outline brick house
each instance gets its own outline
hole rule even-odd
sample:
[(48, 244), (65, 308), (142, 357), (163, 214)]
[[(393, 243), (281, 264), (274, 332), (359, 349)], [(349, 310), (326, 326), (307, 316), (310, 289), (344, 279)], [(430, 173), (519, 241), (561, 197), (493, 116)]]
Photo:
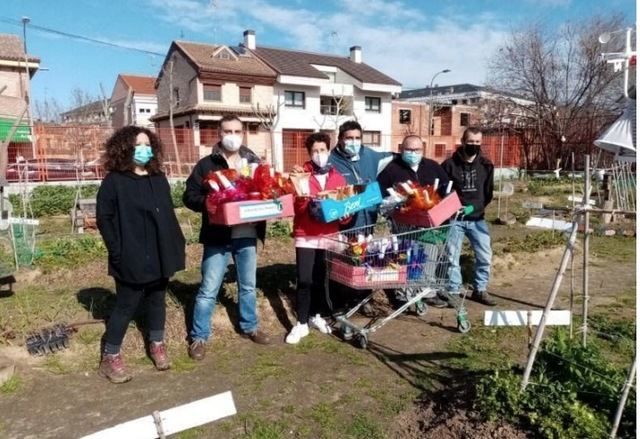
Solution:
[[(6, 141), (10, 130), (15, 121), (22, 115), (26, 107), (25, 96), (29, 96), (29, 81), (39, 68), (40, 59), (31, 55), (25, 55), (22, 40), (17, 36), (9, 34), (0, 34), (0, 141)], [(9, 157), (16, 155), (15, 149), (19, 143), (27, 143), (31, 141), (27, 119), (25, 114), (9, 146)]]
[[(488, 120), (495, 117), (495, 105), (509, 101), (515, 101), (519, 104), (530, 102), (518, 96), (504, 93), (488, 87), (469, 84), (454, 85), (403, 91), (393, 103), (393, 142), (396, 147), (401, 143), (403, 137), (408, 134), (417, 134), (423, 138), (426, 156), (440, 162), (451, 156), (460, 143), (463, 132), (469, 125), (485, 127), (484, 146), (485, 154), (496, 163), (500, 162), (500, 142), (504, 140), (503, 163), (507, 166), (520, 166), (520, 144), (512, 138), (501, 139), (501, 132), (490, 127), (495, 127), (495, 120)], [(518, 118), (514, 110), (503, 113), (503, 117), (512, 121)], [(430, 133), (429, 130), (429, 108), (431, 104), (433, 108)]]
[(429, 123), (429, 105), (422, 102), (409, 102), (395, 99), (392, 104), (392, 139), (394, 150), (398, 148), (405, 136), (411, 134), (419, 135), (423, 140), (426, 156), (438, 161), (442, 161), (450, 156), (460, 142), (462, 134), (467, 126), (479, 124), (479, 111), (477, 107), (466, 105), (434, 105), (434, 112), (432, 118), (432, 128), (430, 134), (428, 129)]
[(111, 115), (112, 125), (115, 130), (127, 125), (134, 125), (146, 127), (153, 127), (153, 122), (149, 119), (157, 113), (157, 100), (155, 87), (156, 77), (124, 74), (119, 74), (114, 85), (111, 97)]
[(258, 154), (265, 157), (269, 155), (269, 133), (259, 127), (260, 119), (255, 115), (254, 108), (258, 105), (265, 107), (272, 103), (273, 89), (277, 74), (253, 53), (242, 46), (233, 46), (206, 44), (182, 41), (173, 41), (156, 82), (156, 89), (158, 101), (158, 112), (152, 119), (165, 140), (170, 126), (169, 117), (170, 102), (174, 101), (173, 116), (178, 138), (178, 144), (198, 146), (200, 155), (204, 155), (210, 152), (210, 147), (218, 141), (217, 131), (220, 119), (226, 114), (237, 114), (245, 125), (246, 137), (245, 142)]

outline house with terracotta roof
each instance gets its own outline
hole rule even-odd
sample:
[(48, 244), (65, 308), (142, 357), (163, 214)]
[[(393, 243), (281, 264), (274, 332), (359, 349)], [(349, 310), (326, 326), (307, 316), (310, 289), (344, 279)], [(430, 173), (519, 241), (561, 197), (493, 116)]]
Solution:
[(251, 146), (254, 151), (265, 158), (269, 155), (269, 133), (259, 127), (260, 119), (253, 110), (259, 106), (264, 108), (272, 103), (276, 73), (253, 53), (242, 46), (229, 46), (180, 41), (173, 41), (170, 47), (156, 82), (158, 101), (158, 113), (153, 119), (161, 134), (170, 126), (170, 106), (172, 105), (173, 120), (178, 145), (192, 144), (199, 148), (202, 156), (210, 152), (210, 147), (218, 141), (218, 130), (219, 120), (226, 114), (237, 114), (244, 124), (246, 134), (245, 143)]
[[(39, 68), (40, 59), (31, 55), (25, 55), (23, 43), (19, 36), (8, 34), (0, 34), (0, 141), (5, 141), (13, 124), (24, 112), (26, 105), (25, 96), (29, 96), (29, 80)], [(14, 142), (30, 142), (28, 122), (25, 115), (13, 137)]]
[[(233, 46), (174, 41), (169, 50), (157, 81), (158, 113), (153, 119), (160, 130), (169, 127), (169, 106), (173, 104), (173, 119), (175, 128), (188, 128), (194, 145), (201, 146), (201, 154), (209, 153), (209, 147), (217, 141), (218, 121), (226, 114), (237, 114), (246, 126), (246, 144), (280, 168), (287, 170), (294, 164), (300, 163), (308, 158), (304, 145), (305, 136), (315, 131), (326, 131), (334, 137), (340, 124), (347, 120), (356, 119), (363, 125), (363, 143), (387, 151), (391, 146), (391, 97), (401, 91), (400, 83), (363, 62), (361, 47), (352, 46), (349, 57), (256, 46), (255, 31), (246, 30), (243, 43)], [(271, 122), (272, 132), (265, 130), (265, 119)], [(178, 139), (178, 143), (188, 143), (188, 139)]]
[(255, 32), (247, 29), (244, 33), (244, 46), (253, 52), (277, 73), (274, 89), (273, 105), (280, 113), (275, 127), (277, 150), (281, 155), (278, 159), (286, 171), (293, 165), (307, 159), (307, 154), (304, 148), (304, 138), (314, 131), (326, 131), (335, 141), (338, 128), (346, 120), (356, 120), (363, 126), (363, 144), (382, 150), (389, 150), (391, 146), (392, 125), (391, 127), (392, 96), (401, 92), (401, 84), (363, 61), (362, 47), (354, 46), (350, 48), (349, 56), (344, 56), (257, 46)]
[(110, 105), (111, 113), (112, 125), (115, 130), (127, 125), (134, 125), (146, 127), (153, 127), (154, 123), (149, 119), (157, 113), (157, 99), (155, 87), (156, 77), (125, 74), (119, 74), (117, 78), (112, 92)]

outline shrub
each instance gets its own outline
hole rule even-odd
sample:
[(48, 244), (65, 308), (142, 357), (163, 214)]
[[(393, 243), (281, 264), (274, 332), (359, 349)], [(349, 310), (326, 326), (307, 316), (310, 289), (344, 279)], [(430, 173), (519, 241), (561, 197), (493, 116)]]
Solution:
[(35, 264), (45, 269), (57, 268), (58, 267), (71, 268), (76, 267), (88, 261), (94, 260), (106, 256), (106, 248), (102, 240), (99, 236), (87, 235), (77, 237), (71, 236), (62, 237), (41, 242), (38, 246), (35, 258)]
[[(55, 185), (41, 185), (34, 188), (30, 195), (31, 206), (34, 217), (39, 217), (57, 215), (68, 215), (73, 206), (75, 199), (77, 187), (73, 186)], [(91, 198), (96, 196), (99, 185), (85, 185), (80, 188), (80, 198)], [(15, 212), (22, 212), (23, 207), (21, 197), (13, 193), (9, 198)]]
[[(591, 344), (584, 348), (575, 340), (570, 340), (566, 331), (558, 330), (544, 342), (536, 361), (531, 377), (531, 383), (524, 392), (520, 391), (521, 375), (511, 370), (495, 371), (479, 380), (475, 388), (474, 406), (484, 418), (491, 420), (501, 419), (517, 424), (534, 433), (535, 437), (552, 438), (605, 438), (610, 428), (610, 421), (617, 407), (620, 389), (625, 377), (625, 370), (613, 367), (603, 356), (595, 344)], [(618, 435), (625, 438), (635, 437), (635, 392), (631, 392)]]
[(182, 199), (182, 197), (186, 187), (185, 181), (177, 181), (171, 185), (171, 195), (174, 208), (178, 208), (184, 206)]

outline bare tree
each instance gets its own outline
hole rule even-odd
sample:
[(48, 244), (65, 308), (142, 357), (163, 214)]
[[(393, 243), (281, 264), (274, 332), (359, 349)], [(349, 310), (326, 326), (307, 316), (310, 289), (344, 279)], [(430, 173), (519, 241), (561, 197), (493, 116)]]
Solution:
[(538, 158), (526, 154), (528, 160), (538, 162), (532, 164), (552, 169), (558, 160), (567, 161), (572, 151), (564, 146), (580, 145), (588, 151), (595, 135), (607, 123), (614, 107), (616, 85), (622, 76), (601, 61), (598, 34), (619, 28), (623, 21), (621, 16), (606, 18), (595, 16), (584, 21), (567, 23), (557, 30), (552, 30), (540, 24), (535, 24), (525, 30), (513, 32), (508, 40), (496, 53), (489, 63), (489, 84), (499, 90), (509, 92), (524, 99), (506, 98), (521, 117), (521, 122), (540, 145)]
[(270, 137), (270, 145), (272, 160), (272, 165), (278, 170), (282, 170), (282, 167), (279, 161), (275, 145), (276, 145), (275, 138), (275, 127), (277, 126), (281, 113), (281, 109), (285, 103), (279, 91), (276, 96), (276, 103), (263, 106), (258, 103), (252, 107), (253, 114), (259, 119), (261, 128), (269, 131)]
[(50, 97), (45, 97), (44, 99), (35, 101), (33, 107), (34, 117), (37, 122), (59, 123), (61, 119), (61, 114), (63, 110), (62, 106), (56, 98)]
[(174, 122), (174, 110), (179, 104), (176, 98), (176, 93), (174, 90), (174, 76), (175, 56), (173, 56), (163, 68), (164, 72), (168, 77), (169, 118), (170, 130), (178, 172), (181, 176), (182, 170), (181, 161), (178, 148)]

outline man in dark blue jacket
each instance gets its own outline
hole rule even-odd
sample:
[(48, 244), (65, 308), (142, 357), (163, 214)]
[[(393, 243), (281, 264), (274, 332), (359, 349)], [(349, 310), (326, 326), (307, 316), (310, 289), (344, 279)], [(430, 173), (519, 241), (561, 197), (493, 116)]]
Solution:
[(448, 254), (450, 266), (447, 291), (443, 294), (443, 298), (449, 301), (450, 305), (454, 305), (462, 283), (462, 279), (459, 261), (463, 239), (465, 235), (469, 240), (475, 256), (475, 261), (472, 299), (488, 306), (496, 305), (495, 301), (487, 291), (490, 274), (492, 253), (489, 229), (484, 217), (485, 208), (492, 201), (493, 191), (494, 166), (491, 161), (481, 154), (482, 132), (477, 127), (468, 127), (462, 135), (462, 144), (451, 157), (442, 164), (443, 168), (453, 182), (453, 188), (457, 193), (464, 206), (473, 206), (473, 212), (451, 223), (452, 229), (448, 245)]
[[(362, 129), (359, 123), (355, 121), (348, 121), (340, 125), (338, 143), (331, 151), (329, 161), (339, 173), (344, 176), (348, 184), (354, 184), (369, 183), (375, 181), (379, 173), (392, 158), (392, 154), (388, 152), (382, 152), (376, 151), (369, 147), (362, 145)], [(340, 227), (344, 229), (374, 225), (377, 220), (378, 207), (374, 206), (354, 214), (351, 222)]]
[[(423, 157), (423, 141), (418, 135), (409, 135), (404, 138), (400, 148), (400, 154), (396, 155), (377, 177), (383, 196), (388, 196), (387, 189), (392, 188), (395, 184), (408, 181), (414, 182), (421, 186), (434, 185), (436, 180), (439, 179), (437, 191), (444, 197), (449, 180), (448, 176), (436, 161)], [(425, 296), (426, 303), (437, 308), (447, 307), (447, 303), (438, 297), (434, 291)], [(396, 306), (400, 306), (400, 302), (397, 297), (406, 295), (406, 291), (398, 294), (394, 291), (388, 290), (386, 292), (390, 302)]]

